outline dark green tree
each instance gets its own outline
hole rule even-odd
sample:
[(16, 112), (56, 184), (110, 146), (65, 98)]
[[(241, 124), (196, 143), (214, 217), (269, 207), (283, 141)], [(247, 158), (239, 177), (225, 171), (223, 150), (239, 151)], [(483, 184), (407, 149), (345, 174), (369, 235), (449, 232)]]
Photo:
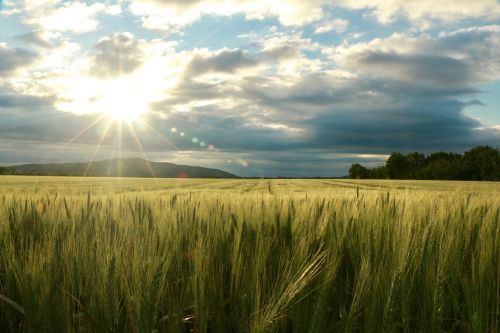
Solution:
[(368, 169), (358, 163), (356, 163), (352, 165), (349, 170), (349, 176), (354, 179), (364, 179), (369, 178), (368, 175)]
[(465, 152), (463, 156), (455, 153), (440, 152), (434, 153), (428, 156), (418, 152), (408, 153), (392, 153), (384, 166), (368, 169), (358, 164), (353, 164), (349, 171), (351, 178), (366, 178), (383, 179), (387, 178), (396, 179), (467, 180), (500, 180), (500, 150), (488, 146), (479, 146)]
[(422, 179), (429, 179), (440, 180), (438, 179), (456, 180), (464, 178), (462, 174), (462, 157), (460, 154), (443, 152), (439, 152), (429, 155), (426, 159), (426, 163), (425, 167), (421, 170), (422, 175)]
[(387, 167), (385, 166), (380, 166), (370, 169), (368, 169), (368, 172), (369, 178), (374, 179), (387, 179), (388, 177)]
[(500, 180), (500, 152), (496, 149), (489, 146), (478, 146), (464, 153), (462, 167), (462, 171), (465, 179), (476, 180)]
[(426, 158), (424, 154), (422, 153), (416, 152), (412, 153), (405, 154), (408, 162), (407, 178), (412, 179), (423, 179), (422, 170), (425, 167), (426, 163)]
[(401, 153), (393, 153), (389, 158), (386, 163), (387, 171), (389, 178), (394, 179), (405, 179), (409, 178), (409, 174), (410, 164), (406, 155)]

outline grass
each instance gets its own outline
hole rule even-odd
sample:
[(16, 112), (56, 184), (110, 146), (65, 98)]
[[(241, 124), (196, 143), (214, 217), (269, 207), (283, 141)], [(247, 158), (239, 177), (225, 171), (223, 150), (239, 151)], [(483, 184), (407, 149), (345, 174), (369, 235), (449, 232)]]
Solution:
[(491, 332), (500, 331), (500, 183), (392, 181), (315, 180), (180, 180), (28, 177), (0, 176), (0, 322), (3, 330), (11, 332), (354, 332)]

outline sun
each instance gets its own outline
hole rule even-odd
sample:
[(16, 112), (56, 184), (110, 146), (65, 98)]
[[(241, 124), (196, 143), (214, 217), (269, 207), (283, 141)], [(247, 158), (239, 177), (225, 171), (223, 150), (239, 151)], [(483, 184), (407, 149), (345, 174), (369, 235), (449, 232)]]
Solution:
[(138, 120), (146, 113), (150, 110), (150, 105), (155, 99), (151, 91), (147, 85), (141, 84), (143, 81), (130, 78), (118, 78), (106, 80), (99, 80), (91, 78), (75, 78), (77, 79), (67, 81), (64, 87), (65, 90), (56, 106), (58, 109), (76, 114), (103, 114), (114, 120), (122, 122), (134, 122)]
[(111, 118), (120, 121), (129, 122), (133, 122), (139, 119), (141, 115), (148, 111), (149, 97), (144, 95), (139, 87), (134, 87), (134, 82), (116, 80), (103, 87), (101, 94), (96, 101), (99, 111), (107, 115)]
[(103, 96), (99, 104), (103, 105), (101, 106), (101, 112), (105, 114), (111, 118), (115, 120), (128, 122), (132, 122), (137, 120), (146, 110), (145, 101), (141, 100), (136, 96), (124, 95), (123, 92), (117, 91), (116, 92), (112, 92)]

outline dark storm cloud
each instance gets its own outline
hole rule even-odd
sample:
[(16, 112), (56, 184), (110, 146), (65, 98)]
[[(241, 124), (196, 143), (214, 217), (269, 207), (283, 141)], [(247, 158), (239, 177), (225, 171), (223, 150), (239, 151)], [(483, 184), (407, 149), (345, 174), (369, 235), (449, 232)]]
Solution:
[(455, 102), (440, 102), (424, 106), (402, 105), (397, 108), (362, 110), (345, 112), (339, 111), (332, 114), (318, 117), (311, 121), (312, 130), (311, 144), (321, 147), (334, 147), (339, 150), (362, 153), (367, 152), (389, 153), (395, 151), (404, 151), (417, 150), (429, 152), (435, 150), (461, 150), (477, 144), (493, 143), (491, 142), (482, 142), (482, 138), (476, 135), (475, 130), (481, 125), (476, 121), (461, 114), (462, 106)]
[(135, 70), (142, 64), (144, 54), (141, 48), (140, 43), (131, 33), (118, 33), (102, 39), (94, 46), (93, 63), (90, 72), (93, 75), (104, 78), (110, 78), (131, 73)]
[[(482, 126), (479, 122), (464, 115), (464, 107), (480, 104), (479, 100), (467, 98), (480, 94), (478, 90), (466, 85), (431, 85), (421, 81), (408, 82), (384, 78), (369, 80), (355, 79), (340, 83), (325, 74), (305, 76), (289, 87), (282, 86), (270, 89), (266, 80), (248, 80), (240, 92), (231, 92), (230, 88), (224, 89), (224, 85), (215, 87), (207, 86), (202, 88), (199, 95), (193, 89), (199, 85), (187, 85), (183, 88), (185, 93), (177, 102), (187, 102), (190, 96), (198, 96), (202, 99), (222, 97), (232, 97), (242, 100), (238, 107), (230, 110), (219, 110), (216, 106), (193, 109), (189, 114), (198, 119), (197, 124), (190, 124), (197, 134), (226, 149), (254, 151), (256, 158), (267, 151), (285, 151), (293, 154), (299, 149), (320, 149), (325, 152), (385, 153), (419, 150), (427, 152), (438, 150), (462, 151), (476, 145), (485, 144), (495, 145), (500, 139), (499, 133), (491, 130), (477, 130)], [(301, 129), (305, 133), (296, 133), (276, 128), (252, 126), (255, 121), (264, 125), (278, 123)], [(187, 128), (184, 122), (170, 119), (176, 127)], [(273, 110), (261, 114), (260, 109)]]
[[(422, 150), (427, 151), (452, 149), (457, 151), (481, 144), (495, 145), (500, 139), (499, 132), (485, 130), (479, 131), (481, 123), (464, 115), (464, 108), (470, 105), (481, 105), (480, 100), (467, 98), (478, 95), (479, 91), (469, 86), (466, 81), (463, 85), (430, 85), (420, 80), (411, 82), (382, 78), (370, 80), (355, 79), (340, 84), (326, 75), (318, 76), (304, 77), (291, 86), (280, 88), (276, 91), (265, 87), (255, 86), (245, 89), (252, 99), (259, 101), (260, 105), (277, 110), (271, 120), (283, 122), (288, 125), (304, 129), (307, 134), (291, 147), (302, 148), (318, 148), (361, 153), (377, 152), (386, 153), (401, 150)], [(283, 111), (279, 110), (286, 110), (287, 117), (283, 118)]]
[(35, 53), (23, 49), (15, 48), (10, 48), (5, 45), (0, 44), (0, 75), (8, 75), (15, 71), (15, 70), (28, 65), (32, 63), (36, 60), (37, 56)]

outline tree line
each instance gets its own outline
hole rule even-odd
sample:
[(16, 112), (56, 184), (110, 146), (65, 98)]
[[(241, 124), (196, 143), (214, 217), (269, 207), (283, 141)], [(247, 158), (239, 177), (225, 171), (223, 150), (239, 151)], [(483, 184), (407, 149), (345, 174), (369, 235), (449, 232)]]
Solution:
[(396, 152), (391, 154), (385, 165), (372, 168), (365, 167), (358, 163), (353, 164), (349, 170), (349, 177), (356, 179), (411, 179), (434, 180), (489, 180), (491, 181), (500, 180), (500, 150), (489, 146), (479, 146), (466, 151), (462, 154), (447, 152), (438, 152), (427, 155), (419, 152), (403, 153)]

